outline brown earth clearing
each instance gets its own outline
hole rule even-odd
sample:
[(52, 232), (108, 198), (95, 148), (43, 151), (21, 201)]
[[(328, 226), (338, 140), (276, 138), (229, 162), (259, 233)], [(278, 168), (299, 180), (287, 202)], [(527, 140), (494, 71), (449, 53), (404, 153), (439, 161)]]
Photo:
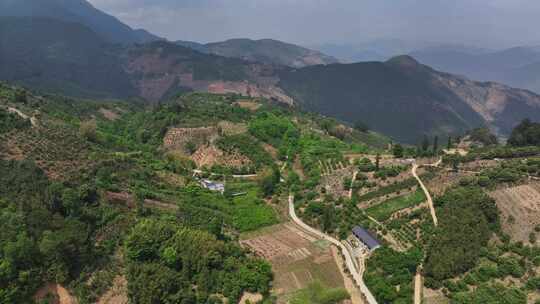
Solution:
[(540, 224), (540, 182), (531, 182), (531, 183), (514, 187), (500, 189), (489, 193), (496, 201), (502, 216), (501, 220), (503, 231), (508, 234), (515, 241), (522, 241), (528, 243), (530, 234), (535, 232), (535, 227)]
[(50, 304), (78, 304), (78, 301), (62, 286), (58, 284), (52, 283), (48, 283), (39, 289), (36, 293), (34, 297), (36, 302), (48, 300)]
[(201, 127), (199, 128), (170, 128), (167, 132), (163, 140), (164, 148), (168, 150), (176, 150), (186, 152), (187, 148), (186, 147), (188, 143), (192, 143), (196, 146), (199, 146), (210, 143), (218, 137), (218, 132), (217, 128), (213, 127)]
[(238, 153), (231, 154), (224, 151), (218, 148), (214, 145), (202, 145), (191, 157), (191, 158), (199, 168), (204, 167), (211, 167), (215, 165), (222, 165), (230, 167), (240, 167), (250, 165), (251, 163), (250, 159), (243, 155)]
[(99, 111), (105, 118), (112, 121), (117, 120), (120, 116), (119, 114), (111, 110), (103, 108), (100, 108)]
[(256, 101), (247, 99), (241, 99), (243, 100), (238, 100), (235, 104), (242, 108), (247, 109), (251, 111), (255, 111), (259, 109), (262, 105), (262, 104)]
[(253, 235), (249, 238), (241, 241), (242, 246), (249, 248), (256, 254), (268, 260), (272, 265), (273, 270), (275, 274), (274, 287), (274, 291), (278, 298), (278, 303), (285, 303), (293, 292), (307, 287), (309, 283), (317, 280), (329, 287), (344, 287), (344, 282), (338, 267), (332, 255), (330, 247), (324, 242), (322, 242), (298, 229), (293, 223), (285, 223), (262, 230), (259, 235)]
[(129, 302), (127, 294), (128, 293), (127, 288), (127, 279), (123, 276), (118, 276), (114, 279), (113, 284), (109, 290), (98, 300), (97, 304), (128, 304)]

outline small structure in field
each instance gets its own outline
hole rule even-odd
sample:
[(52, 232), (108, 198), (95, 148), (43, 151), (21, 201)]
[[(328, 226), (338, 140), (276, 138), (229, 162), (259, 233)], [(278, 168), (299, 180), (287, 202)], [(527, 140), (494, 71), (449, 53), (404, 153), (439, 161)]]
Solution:
[(352, 233), (353, 231), (354, 236), (371, 252), (375, 250), (381, 246), (380, 242), (367, 230), (359, 226), (355, 226), (357, 227), (354, 227)]
[(220, 183), (205, 179), (204, 179), (200, 181), (202, 187), (203, 187), (211, 191), (219, 192), (223, 194), (225, 190), (225, 185), (224, 183)]

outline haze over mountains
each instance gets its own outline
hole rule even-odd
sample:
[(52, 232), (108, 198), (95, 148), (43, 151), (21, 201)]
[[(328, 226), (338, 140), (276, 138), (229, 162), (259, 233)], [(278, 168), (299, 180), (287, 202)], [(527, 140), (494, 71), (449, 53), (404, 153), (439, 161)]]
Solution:
[[(482, 83), (434, 70), (406, 56), (398, 57), (385, 62), (338, 64), (335, 58), (302, 47), (269, 39), (261, 40), (237, 39), (217, 43), (203, 44), (192, 42), (170, 42), (153, 35), (134, 30), (116, 19), (101, 12), (83, 0), (71, 1), (52, 0), (44, 2), (33, 0), (14, 1), (2, 0), (0, 23), (0, 79), (38, 89), (82, 97), (107, 98), (142, 98), (150, 102), (157, 102), (179, 93), (191, 91), (202, 91), (216, 93), (234, 93), (266, 98), (336, 117), (352, 124), (359, 121), (400, 141), (415, 143), (425, 135), (445, 136), (464, 132), (472, 128), (487, 125), (505, 136), (522, 118), (540, 119), (540, 97), (529, 92), (493, 83)], [(533, 53), (528, 61), (514, 62), (510, 53), (508, 61), (515, 65), (531, 63), (530, 74), (534, 75)], [(470, 51), (468, 56), (485, 56), (479, 51)]]
[(43, 17), (65, 21), (79, 23), (88, 27), (98, 34), (108, 42), (117, 43), (142, 43), (162, 39), (141, 29), (135, 30), (120, 21), (116, 18), (97, 9), (85, 0), (2, 0), (0, 3), (0, 16), (37, 17)]
[(465, 76), (471, 79), (481, 81), (496, 81), (520, 88), (531, 90), (535, 92), (540, 92), (540, 46), (520, 46), (499, 50), (495, 50), (462, 45), (446, 44), (438, 42), (414, 41), (406, 41), (398, 39), (382, 39), (352, 45), (342, 44), (326, 44), (312, 47), (337, 58), (342, 62), (347, 63), (370, 61), (385, 61), (393, 57), (404, 54), (408, 54), (422, 63), (442, 71)]
[(292, 44), (270, 39), (253, 40), (249, 39), (232, 39), (227, 41), (204, 44), (200, 44), (195, 42), (177, 41), (176, 43), (183, 46), (192, 48), (198, 51), (227, 57), (243, 59), (247, 61), (281, 65), (299, 68), (312, 65), (338, 63), (337, 59), (319, 52)]
[(524, 46), (496, 51), (488, 51), (472, 53), (457, 49), (445, 48), (429, 48), (412, 52), (411, 55), (423, 63), (438, 69), (457, 74), (463, 75), (472, 79), (486, 81), (495, 81), (502, 82), (509, 85), (540, 92), (540, 47), (536, 46)]

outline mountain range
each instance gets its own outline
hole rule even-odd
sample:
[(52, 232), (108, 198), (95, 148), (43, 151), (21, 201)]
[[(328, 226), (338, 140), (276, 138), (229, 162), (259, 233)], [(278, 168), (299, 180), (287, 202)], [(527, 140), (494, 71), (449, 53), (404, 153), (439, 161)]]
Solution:
[(540, 47), (530, 46), (524, 46), (496, 51), (488, 51), (472, 53), (460, 49), (456, 49), (441, 47), (424, 49), (411, 52), (410, 55), (423, 63), (438, 69), (457, 74), (463, 75), (472, 79), (483, 81), (498, 81), (513, 86), (531, 90), (536, 92), (540, 92)]
[[(89, 21), (94, 18), (82, 17), (80, 21), (44, 14), (40, 17), (35, 9), (32, 16), (0, 17), (0, 79), (45, 91), (53, 91), (77, 97), (110, 98), (141, 98), (153, 104), (179, 93), (194, 91), (241, 94), (265, 98), (337, 118), (351, 124), (360, 122), (399, 141), (416, 144), (424, 135), (445, 137), (451, 134), (461, 134), (474, 127), (489, 126), (501, 136), (507, 136), (511, 129), (524, 118), (540, 120), (540, 96), (527, 91), (491, 82), (484, 83), (438, 71), (419, 63), (410, 56), (401, 56), (382, 62), (340, 64), (330, 57), (317, 53), (322, 60), (311, 60), (311, 50), (273, 40), (254, 41), (242, 39), (204, 45), (192, 42), (171, 42), (156, 38), (146, 43), (132, 43), (113, 38), (118, 28), (128, 29), (128, 33), (135, 32), (126, 26), (118, 26), (118, 20), (109, 16), (111, 33), (101, 31)], [(99, 15), (104, 14), (82, 1), (49, 0), (47, 5), (60, 5), (58, 12), (67, 11), (74, 6)], [(4, 1), (2, 15), (15, 15), (31, 4), (37, 5), (35, 1), (25, 0), (18, 2)]]
[(186, 41), (176, 41), (177, 44), (194, 49), (198, 51), (226, 57), (243, 59), (247, 61), (288, 66), (297, 68), (314, 65), (339, 63), (337, 59), (319, 52), (292, 44), (270, 39), (253, 40), (249, 39), (233, 39), (225, 41), (203, 44)]
[(97, 9), (88, 2), (84, 0), (2, 0), (0, 3), (0, 16), (43, 18), (47, 18), (71, 22), (79, 23), (93, 30), (108, 42), (113, 43), (141, 43), (163, 39), (144, 30), (140, 29), (135, 30), (120, 21), (116, 18)]

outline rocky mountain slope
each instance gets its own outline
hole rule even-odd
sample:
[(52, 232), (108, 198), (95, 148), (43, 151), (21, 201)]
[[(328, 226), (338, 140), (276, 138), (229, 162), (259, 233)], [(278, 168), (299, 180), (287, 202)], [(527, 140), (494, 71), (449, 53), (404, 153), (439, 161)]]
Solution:
[(338, 63), (337, 59), (319, 52), (296, 45), (283, 42), (277, 40), (269, 39), (254, 40), (248, 39), (232, 39), (227, 41), (204, 44), (200, 44), (186, 41), (178, 41), (177, 44), (195, 49), (199, 51), (226, 57), (243, 59), (247, 61), (288, 66), (297, 68), (314, 65)]
[(3, 68), (0, 72), (0, 79), (45, 91), (60, 92), (72, 96), (102, 98), (142, 98), (150, 102), (157, 102), (179, 93), (194, 91), (217, 93), (232, 93), (270, 99), (338, 118), (352, 124), (360, 122), (399, 141), (417, 144), (424, 135), (445, 137), (449, 134), (461, 134), (470, 129), (487, 125), (505, 137), (524, 117), (540, 121), (540, 97), (530, 92), (494, 83), (482, 83), (434, 70), (407, 56), (399, 57), (383, 62), (319, 65), (297, 68), (242, 59), (232, 58), (201, 52), (166, 41), (129, 45), (114, 45), (84, 25), (46, 18), (4, 17), (0, 19), (0, 62)]
[(540, 97), (530, 92), (511, 88), (500, 84), (475, 82), (464, 78), (436, 71), (427, 66), (420, 64), (411, 57), (400, 56), (383, 63), (360, 63), (347, 65), (317, 66), (281, 73), (279, 85), (297, 101), (308, 109), (351, 122), (362, 121), (377, 130), (398, 139), (413, 143), (418, 141), (424, 134), (445, 136), (487, 124), (505, 136), (522, 118), (529, 117), (534, 120), (540, 120)]
[(434, 48), (416, 51), (410, 54), (420, 62), (441, 70), (456, 74), (460, 74), (475, 80), (486, 81), (498, 81), (513, 86), (540, 92), (540, 49), (537, 47), (516, 47), (499, 51), (475, 53), (466, 52), (459, 50), (444, 48)]

